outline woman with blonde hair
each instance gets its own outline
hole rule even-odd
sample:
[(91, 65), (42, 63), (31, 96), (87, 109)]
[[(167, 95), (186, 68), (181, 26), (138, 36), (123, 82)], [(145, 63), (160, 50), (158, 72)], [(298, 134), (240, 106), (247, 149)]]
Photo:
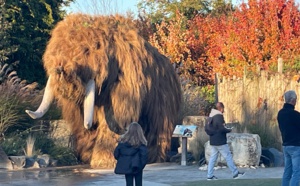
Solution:
[(115, 169), (115, 174), (125, 174), (126, 186), (133, 186), (133, 181), (135, 178), (135, 186), (142, 186), (142, 180), (143, 170), (147, 162), (147, 141), (145, 137), (141, 126), (136, 122), (130, 124), (126, 133), (120, 137), (119, 142), (114, 152), (114, 156), (117, 162)]

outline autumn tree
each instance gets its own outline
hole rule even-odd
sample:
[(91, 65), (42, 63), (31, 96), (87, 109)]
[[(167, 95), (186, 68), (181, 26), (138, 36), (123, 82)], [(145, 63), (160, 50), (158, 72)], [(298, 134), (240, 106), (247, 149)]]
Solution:
[(206, 85), (212, 83), (211, 72), (210, 74), (211, 68), (207, 62), (207, 58), (204, 51), (204, 49), (195, 44), (197, 43), (199, 38), (191, 38), (190, 35), (191, 34), (188, 30), (188, 25), (185, 20), (185, 18), (181, 13), (177, 13), (176, 17), (171, 20), (167, 21), (163, 21), (159, 24), (156, 24), (156, 32), (151, 35), (149, 40), (151, 44), (155, 46), (160, 52), (168, 57), (182, 79), (189, 81), (194, 84), (201, 85)]
[(299, 10), (294, 0), (280, 0), (276, 1), (258, 0), (249, 0), (248, 3), (243, 3), (229, 16), (224, 14), (216, 18), (212, 16), (208, 16), (203, 19), (201, 16), (196, 17), (192, 23), (194, 32), (198, 30), (203, 30), (203, 34), (207, 36), (207, 42), (205, 49), (209, 62), (213, 67), (215, 72), (219, 72), (225, 75), (234, 75), (241, 76), (245, 69), (249, 72), (254, 72), (262, 69), (267, 70), (271, 70), (276, 67), (278, 57), (283, 57), (287, 67), (295, 68), (295, 58), (299, 59), (300, 51), (299, 47), (300, 45), (299, 33), (300, 17)]
[[(205, 18), (210, 16), (213, 17), (218, 17), (223, 14), (229, 15), (233, 10), (231, 1), (225, 0), (215, 0), (207, 1), (191, 0), (169, 1), (165, 0), (161, 1), (140, 1), (139, 5), (142, 11), (145, 6), (149, 14), (139, 14), (145, 17), (151, 27), (154, 34), (150, 36), (150, 42), (160, 50), (164, 54), (169, 57), (172, 63), (176, 66), (180, 76), (188, 79), (194, 83), (200, 85), (204, 85), (213, 83), (213, 79), (212, 66), (209, 62), (206, 53), (206, 47), (210, 41), (207, 37), (211, 36), (207, 30), (207, 29), (212, 27), (209, 21), (213, 19), (203, 19), (207, 24), (204, 29), (199, 29), (197, 21), (189, 22), (196, 16)], [(214, 27), (218, 28), (218, 24)], [(148, 33), (152, 33), (148, 29)]]

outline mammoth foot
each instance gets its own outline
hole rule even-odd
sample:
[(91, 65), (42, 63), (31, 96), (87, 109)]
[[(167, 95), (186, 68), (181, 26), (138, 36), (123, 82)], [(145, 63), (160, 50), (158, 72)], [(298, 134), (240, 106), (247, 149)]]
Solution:
[(90, 164), (92, 168), (114, 168), (116, 164), (116, 161), (113, 155), (113, 152), (108, 150), (102, 150), (98, 152), (94, 152), (91, 158)]

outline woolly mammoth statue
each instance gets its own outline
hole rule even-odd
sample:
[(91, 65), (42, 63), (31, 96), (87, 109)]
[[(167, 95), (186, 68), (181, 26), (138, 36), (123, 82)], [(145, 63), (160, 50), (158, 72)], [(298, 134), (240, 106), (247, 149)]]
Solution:
[(171, 142), (171, 137), (181, 104), (181, 90), (177, 75), (168, 59), (160, 53), (140, 36), (131, 20), (118, 15), (114, 16), (94, 16), (79, 14), (74, 14), (68, 16), (55, 26), (43, 57), (44, 66), (48, 75), (48, 79), (41, 104), (36, 111), (25, 110), (34, 119), (42, 117), (47, 111), (54, 98), (62, 109), (63, 117), (69, 125), (76, 139), (76, 149), (82, 161), (90, 163), (92, 167), (112, 167), (115, 162), (112, 155), (117, 139), (131, 122), (136, 121), (140, 123), (148, 140), (149, 158), (149, 163), (164, 161)]

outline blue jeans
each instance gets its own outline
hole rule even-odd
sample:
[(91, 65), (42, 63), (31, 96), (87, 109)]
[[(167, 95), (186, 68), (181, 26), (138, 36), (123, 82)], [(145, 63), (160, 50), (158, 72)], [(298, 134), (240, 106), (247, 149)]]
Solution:
[(282, 186), (299, 186), (300, 180), (300, 146), (283, 146), (283, 150), (284, 156), (285, 166), (282, 181)]
[(221, 153), (221, 154), (225, 159), (227, 163), (227, 165), (231, 171), (232, 173), (232, 175), (236, 175), (238, 172), (238, 170), (233, 161), (232, 155), (229, 148), (228, 144), (224, 144), (226, 145), (216, 146), (211, 146), (211, 154), (208, 165), (208, 172), (207, 176), (208, 178), (213, 176), (214, 168), (215, 163), (218, 157), (218, 154)]

